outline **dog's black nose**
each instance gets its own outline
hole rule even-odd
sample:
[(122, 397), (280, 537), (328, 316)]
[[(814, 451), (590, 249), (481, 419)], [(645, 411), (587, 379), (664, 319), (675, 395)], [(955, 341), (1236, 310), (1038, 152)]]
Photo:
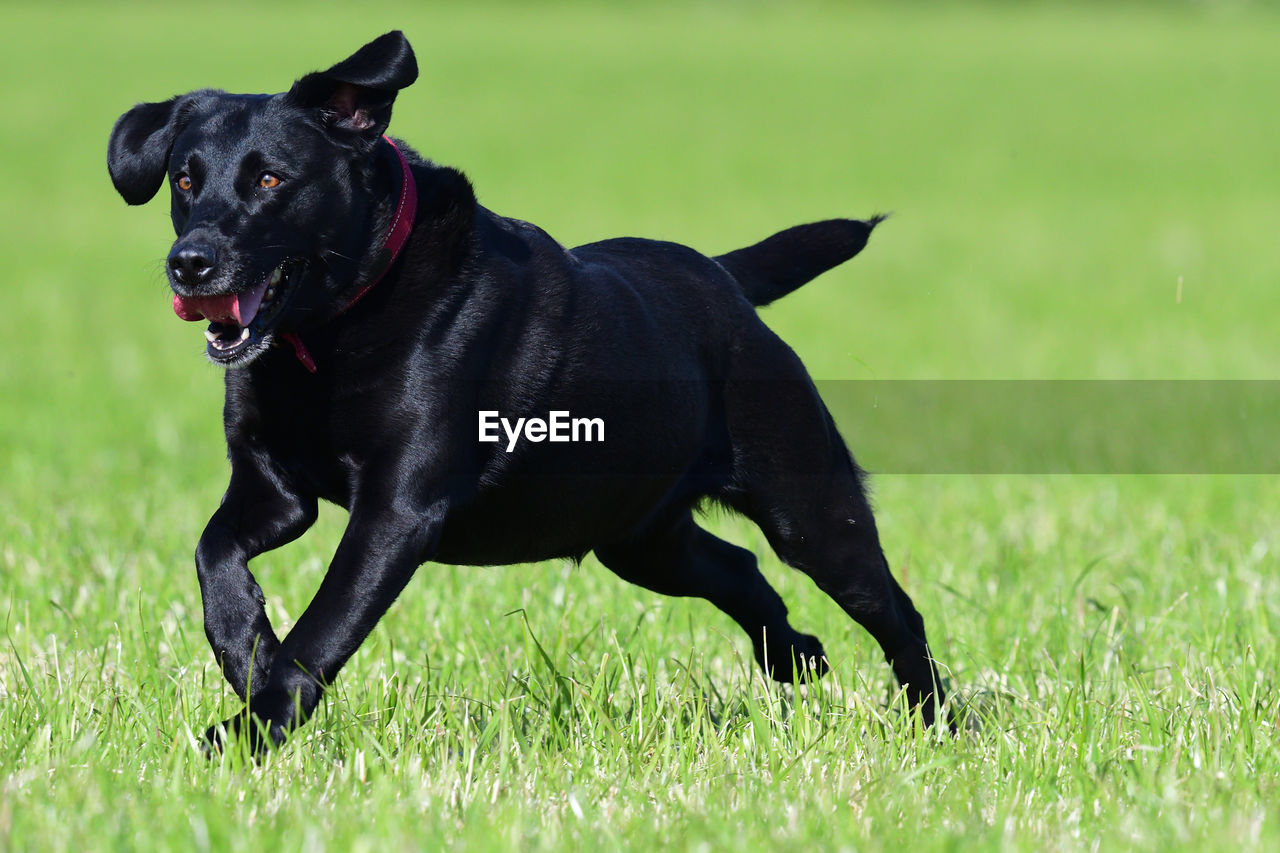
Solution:
[(176, 283), (190, 286), (205, 283), (211, 278), (217, 261), (216, 252), (211, 246), (200, 244), (190, 244), (181, 246), (175, 246), (168, 258), (169, 271)]

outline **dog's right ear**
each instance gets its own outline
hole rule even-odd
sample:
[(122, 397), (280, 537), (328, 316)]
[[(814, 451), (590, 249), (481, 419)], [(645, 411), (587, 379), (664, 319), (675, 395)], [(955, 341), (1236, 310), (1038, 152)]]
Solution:
[(116, 189), (129, 205), (139, 205), (148, 201), (157, 193), (165, 178), (169, 153), (177, 133), (177, 117), (179, 113), (179, 98), (175, 97), (163, 102), (139, 104), (117, 119), (109, 141), (107, 162), (112, 181)]
[(386, 33), (363, 47), (350, 57), (325, 71), (311, 73), (298, 80), (287, 94), (288, 100), (304, 108), (320, 110), (328, 127), (352, 142), (373, 143), (384, 133), (391, 118), (392, 105), (399, 91), (416, 81), (418, 70), (415, 55), (403, 33), (397, 30)]

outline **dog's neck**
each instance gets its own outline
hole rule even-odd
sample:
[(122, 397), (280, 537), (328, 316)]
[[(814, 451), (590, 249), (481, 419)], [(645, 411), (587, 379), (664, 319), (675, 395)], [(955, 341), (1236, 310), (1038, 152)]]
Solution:
[[(365, 275), (365, 282), (359, 285), (355, 293), (334, 316), (338, 316), (349, 310), (383, 278), (394, 263), (407, 243), (415, 220), (418, 202), (418, 190), (408, 161), (392, 140), (384, 135), (382, 139), (399, 166), (400, 189), (397, 202), (382, 246), (378, 249), (370, 269)], [(315, 361), (297, 333), (284, 331), (279, 337), (291, 345), (299, 362), (311, 373), (317, 373)]]

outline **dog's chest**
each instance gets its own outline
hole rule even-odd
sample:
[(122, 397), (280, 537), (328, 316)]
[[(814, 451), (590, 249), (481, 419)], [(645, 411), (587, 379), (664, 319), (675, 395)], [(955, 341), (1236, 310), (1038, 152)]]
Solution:
[(353, 489), (367, 463), (386, 443), (385, 428), (386, 416), (376, 394), (362, 393), (313, 376), (271, 377), (235, 387), (228, 383), (227, 418), (229, 443), (241, 441), (266, 454), (287, 473), (300, 490), (349, 508)]

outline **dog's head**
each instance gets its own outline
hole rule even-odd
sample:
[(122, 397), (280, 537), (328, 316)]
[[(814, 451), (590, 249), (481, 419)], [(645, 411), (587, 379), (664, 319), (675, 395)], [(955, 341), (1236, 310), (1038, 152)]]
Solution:
[(332, 68), (301, 77), (288, 92), (272, 95), (237, 95), (208, 89), (134, 107), (116, 122), (109, 143), (108, 166), (115, 188), (130, 205), (149, 201), (167, 179), (171, 193), (171, 215), (177, 237), (166, 262), (175, 311), (185, 319), (208, 319), (208, 354), (217, 364), (246, 365), (269, 347), (273, 334), (292, 331), (338, 312), (370, 253), (375, 207), (386, 200), (386, 186), (378, 187), (377, 151), (398, 91), (416, 80), (417, 68), (413, 50), (399, 31), (384, 34)]

